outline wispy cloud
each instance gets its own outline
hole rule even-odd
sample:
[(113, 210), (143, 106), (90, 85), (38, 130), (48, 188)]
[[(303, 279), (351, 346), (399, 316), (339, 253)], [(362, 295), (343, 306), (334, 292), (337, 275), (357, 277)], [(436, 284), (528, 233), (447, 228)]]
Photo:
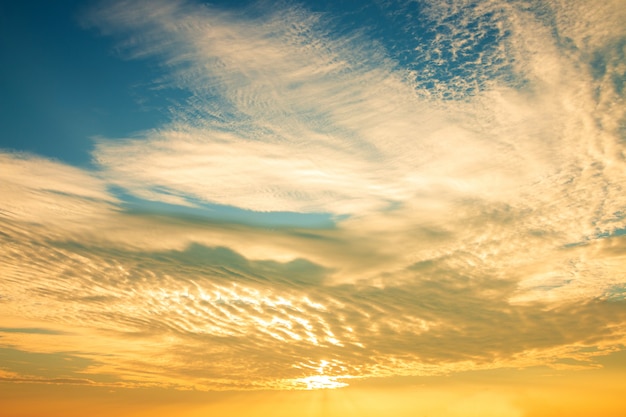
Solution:
[[(625, 343), (624, 283), (626, 208), (622, 98), (624, 19), (613, 3), (588, 13), (585, 2), (523, 4), (496, 1), (428, 3), (420, 17), (437, 32), (414, 53), (429, 63), (422, 74), (401, 65), (386, 48), (359, 32), (337, 36), (327, 16), (293, 5), (280, 10), (247, 9), (241, 13), (182, 1), (105, 3), (89, 15), (88, 22), (121, 39), (119, 48), (132, 59), (156, 59), (166, 72), (161, 87), (186, 89), (191, 97), (173, 109), (171, 122), (128, 138), (99, 138), (93, 155), (98, 168), (90, 172), (32, 156), (2, 154), (0, 256), (0, 312), (15, 321), (0, 339), (5, 346), (51, 354), (72, 348), (90, 361), (81, 372), (90, 375), (114, 375), (128, 384), (165, 385), (205, 389), (296, 388), (336, 386), (352, 378), (399, 375), (424, 375), (512, 366), (594, 366), (594, 357), (614, 351)], [(125, 212), (113, 186), (140, 198), (187, 206), (207, 202), (260, 211), (325, 212), (335, 216), (335, 227), (314, 228), (243, 226), (204, 218)], [(590, 30), (601, 20), (608, 30)], [(406, 32), (421, 36), (415, 27)]]
[[(484, 92), (466, 102), (435, 102), (416, 96), (411, 76), (385, 57), (383, 48), (365, 48), (366, 37), (333, 38), (321, 18), (296, 8), (251, 18), (188, 3), (153, 5), (148, 15), (137, 4), (130, 8), (124, 3), (97, 16), (108, 31), (130, 33), (127, 45), (132, 57), (154, 56), (173, 72), (170, 83), (193, 93), (189, 105), (173, 110), (173, 121), (156, 131), (143, 133), (141, 138), (99, 142), (95, 155), (110, 180), (143, 197), (187, 204), (192, 198), (263, 211), (316, 211), (355, 215), (381, 209), (393, 203), (408, 203), (432, 192), (435, 205), (444, 200), (476, 199), (490, 204), (494, 201), (536, 209), (578, 190), (588, 200), (615, 201), (614, 212), (623, 207), (616, 190), (598, 187), (603, 180), (593, 170), (603, 173), (620, 154), (605, 152), (616, 137), (601, 138), (607, 133), (594, 125), (593, 85), (584, 56), (570, 54), (553, 35), (556, 25), (546, 25), (540, 9), (526, 10), (490, 1), (478, 8), (454, 4), (429, 8), (434, 24), (456, 16), (498, 29), (503, 35), (493, 40), (500, 54), (483, 63), (488, 68), (505, 58), (516, 64), (510, 69), (529, 86), (517, 91), (502, 83), (486, 84)], [(470, 24), (455, 26), (453, 34), (442, 34), (435, 43), (451, 38), (465, 39), (472, 31)], [(497, 12), (494, 22), (483, 17)], [(456, 81), (449, 78), (448, 85), (453, 89)], [(611, 182), (619, 172), (610, 172)], [(576, 177), (578, 184), (568, 185)]]

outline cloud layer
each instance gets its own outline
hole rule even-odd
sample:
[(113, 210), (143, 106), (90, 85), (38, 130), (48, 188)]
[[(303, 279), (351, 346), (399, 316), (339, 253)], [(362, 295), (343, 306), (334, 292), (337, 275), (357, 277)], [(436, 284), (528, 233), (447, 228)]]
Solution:
[[(332, 16), (292, 4), (276, 11), (257, 7), (236, 11), (182, 2), (107, 2), (84, 18), (86, 23), (118, 38), (120, 51), (130, 59), (154, 59), (165, 71), (159, 88), (186, 90), (190, 96), (171, 109), (170, 122), (127, 138), (99, 138), (93, 154), (98, 169), (87, 171), (34, 156), (1, 153), (0, 313), (4, 319), (0, 341), (9, 355), (68, 353), (85, 360), (80, 369), (62, 370), (55, 375), (31, 375), (7, 365), (1, 378), (20, 380), (79, 381), (124, 386), (157, 385), (204, 389), (299, 388), (337, 387), (353, 378), (400, 375), (438, 375), (456, 371), (524, 366), (594, 367), (594, 357), (624, 348), (626, 249), (624, 129), (624, 14), (615, 1), (589, 11), (586, 2), (420, 2), (420, 19), (408, 23), (412, 2), (381, 8), (387, 19), (403, 22), (408, 44), (390, 45), (352, 27), (339, 35)], [(155, 213), (125, 210), (124, 196), (202, 210), (211, 203), (264, 212), (326, 213), (334, 216), (334, 227), (262, 227), (225, 222), (210, 216)]]

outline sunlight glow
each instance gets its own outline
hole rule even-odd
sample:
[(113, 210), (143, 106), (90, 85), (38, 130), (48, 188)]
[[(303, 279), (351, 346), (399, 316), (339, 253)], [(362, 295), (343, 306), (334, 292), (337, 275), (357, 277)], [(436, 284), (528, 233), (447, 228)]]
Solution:
[(296, 383), (301, 384), (306, 384), (306, 390), (329, 389), (335, 389), (345, 387), (349, 384), (342, 382), (338, 381), (339, 377), (334, 377), (322, 375), (313, 376), (297, 379), (295, 381)]

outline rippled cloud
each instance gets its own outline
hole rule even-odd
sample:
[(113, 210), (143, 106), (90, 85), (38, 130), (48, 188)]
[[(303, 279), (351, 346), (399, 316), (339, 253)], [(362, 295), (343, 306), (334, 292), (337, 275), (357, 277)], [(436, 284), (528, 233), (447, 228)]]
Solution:
[[(349, 384), (351, 379), (400, 375), (440, 375), (458, 371), (543, 365), (559, 368), (597, 367), (594, 358), (623, 349), (626, 337), (624, 300), (626, 253), (624, 122), (624, 14), (615, 1), (589, 11), (586, 3), (473, 1), (419, 2), (422, 28), (408, 22), (413, 2), (396, 5), (400, 13), (380, 9), (413, 36), (415, 60), (406, 64), (397, 53), (357, 30), (337, 35), (332, 17), (294, 4), (275, 11), (252, 6), (240, 12), (181, 1), (104, 3), (84, 17), (85, 23), (117, 38), (121, 53), (131, 59), (155, 59), (167, 73), (158, 86), (186, 90), (190, 96), (171, 110), (171, 122), (128, 138), (98, 138), (93, 154), (95, 169), (80, 169), (32, 155), (0, 153), (0, 244), (0, 313), (12, 323), (0, 326), (0, 344), (6, 357), (67, 356), (80, 365), (32, 375), (8, 359), (0, 377), (4, 380), (132, 386), (166, 386), (203, 389), (329, 388)], [(324, 226), (271, 226), (222, 220), (211, 214), (210, 203), (267, 213), (327, 214), (333, 222)], [(145, 202), (145, 210), (129, 210), (129, 197)], [(172, 209), (167, 212), (150, 211), (156, 201)], [(195, 209), (191, 216), (173, 208)]]

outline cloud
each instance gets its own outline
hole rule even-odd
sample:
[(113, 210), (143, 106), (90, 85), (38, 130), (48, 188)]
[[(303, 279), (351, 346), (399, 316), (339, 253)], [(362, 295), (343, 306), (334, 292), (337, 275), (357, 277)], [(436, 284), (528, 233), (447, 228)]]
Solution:
[[(165, 74), (158, 87), (185, 89), (191, 96), (173, 109), (170, 122), (127, 138), (98, 138), (93, 157), (98, 168), (88, 171), (29, 155), (0, 154), (1, 202), (0, 305), (3, 317), (20, 318), (0, 339), (4, 346), (51, 355), (68, 350), (86, 360), (79, 372), (93, 380), (108, 375), (120, 383), (206, 389), (302, 388), (347, 383), (354, 378), (401, 375), (435, 375), (466, 370), (536, 366), (597, 366), (594, 358), (624, 348), (624, 325), (624, 142), (622, 124), (623, 27), (611, 4), (588, 15), (584, 2), (544, 2), (525, 7), (514, 2), (433, 2), (424, 7), (419, 25), (405, 28), (422, 47), (413, 53), (428, 64), (404, 67), (389, 48), (358, 31), (337, 34), (327, 15), (291, 5), (279, 10), (246, 9), (243, 13), (183, 1), (105, 3), (85, 19), (119, 40), (119, 47), (128, 58), (157, 60)], [(251, 210), (332, 214), (335, 223), (322, 227), (243, 225), (201, 215), (207, 202)], [(127, 196), (196, 208), (195, 216), (125, 210)], [(592, 31), (598, 21), (605, 21), (608, 30)]]
[[(11, 239), (15, 252), (38, 252), (38, 262), (22, 262), (19, 276), (9, 271), (2, 293), (12, 296), (1, 303), (5, 316), (25, 314), (31, 322), (23, 328), (34, 328), (33, 323), (55, 323), (55, 333), (5, 333), (2, 342), (19, 349), (55, 353), (72, 346), (75, 355), (96, 363), (84, 366), (81, 372), (93, 378), (112, 375), (130, 385), (192, 387), (203, 389), (308, 388), (308, 377), (321, 375), (331, 383), (349, 382), (350, 378), (401, 375), (438, 375), (463, 370), (546, 365), (560, 367), (565, 357), (578, 361), (585, 366), (594, 366), (594, 357), (612, 352), (624, 343), (624, 301), (596, 300), (508, 302), (517, 292), (517, 278), (506, 279), (488, 274), (489, 269), (467, 253), (416, 263), (406, 270), (389, 272), (380, 285), (360, 284), (324, 285), (325, 278), (332, 272), (305, 260), (285, 262), (250, 260), (230, 250), (193, 245), (182, 251), (141, 251), (102, 246), (101, 242), (83, 243), (51, 242), (26, 245), (23, 240)], [(3, 264), (15, 265), (15, 261), (3, 259)]]
[[(121, 4), (112, 11), (104, 13), (100, 20), (107, 31), (131, 31), (131, 56), (157, 56), (172, 73), (172, 83), (191, 92), (193, 96), (188, 107), (174, 110), (174, 121), (156, 131), (146, 132), (139, 138), (113, 141), (99, 140), (95, 154), (96, 159), (116, 183), (143, 197), (152, 199), (193, 198), (261, 211), (317, 211), (347, 214), (383, 208), (393, 202), (410, 200), (418, 189), (472, 189), (483, 184), (483, 175), (466, 176), (478, 167), (491, 165), (498, 171), (497, 155), (487, 141), (479, 140), (469, 129), (450, 120), (450, 116), (416, 97), (407, 73), (394, 70), (394, 63), (383, 56), (384, 51), (360, 46), (361, 39), (334, 39), (318, 19), (297, 8), (252, 19), (243, 19), (230, 13), (190, 4), (156, 6), (150, 15)], [(511, 186), (512, 176), (501, 175), (498, 186)], [(215, 117), (215, 105), (230, 110)]]
[[(558, 7), (554, 7), (556, 25), (547, 25), (540, 9), (523, 10), (516, 6), (487, 1), (478, 8), (452, 2), (445, 7), (430, 6), (425, 18), (436, 27), (445, 23), (452, 33), (441, 32), (433, 44), (469, 39), (476, 21), (481, 33), (496, 29), (500, 35), (477, 42), (472, 51), (494, 44), (497, 48), (482, 65), (490, 69), (500, 61), (512, 62), (510, 72), (526, 85), (517, 89), (496, 78), (482, 84), (480, 93), (464, 101), (435, 101), (420, 97), (410, 73), (398, 68), (381, 47), (364, 47), (368, 39), (359, 35), (337, 39), (322, 18), (297, 7), (248, 16), (188, 3), (164, 3), (151, 7), (151, 13), (143, 13), (141, 6), (121, 3), (94, 18), (107, 32), (128, 34), (124, 46), (132, 57), (156, 57), (171, 74), (170, 84), (193, 94), (187, 105), (173, 110), (173, 122), (135, 138), (99, 141), (94, 155), (110, 181), (144, 198), (192, 205), (195, 199), (260, 211), (325, 212), (356, 215), (383, 210), (391, 205), (425, 200), (426, 205), (472, 198), (490, 203), (505, 201), (517, 207), (540, 211), (535, 220), (556, 225), (550, 202), (565, 198), (564, 205), (575, 218), (591, 218), (593, 210), (606, 216), (589, 221), (603, 223), (623, 206), (618, 185), (620, 156), (615, 137), (595, 128), (593, 88), (584, 54), (570, 54), (552, 33), (562, 25)], [(614, 201), (611, 207), (587, 209), (589, 201)], [(457, 80), (448, 78), (446, 88), (453, 89)], [(576, 235), (592, 233), (588, 225)]]
[(34, 328), (17, 328), (9, 327), (11, 328), (3, 327), (0, 328), (0, 332), (9, 333), (14, 333), (37, 334), (53, 334), (51, 335), (60, 334), (64, 334), (55, 330), (50, 329)]
[(59, 223), (64, 228), (76, 227), (88, 220), (92, 221), (111, 210), (116, 200), (106, 190), (107, 184), (95, 176), (80, 169), (32, 155), (0, 153), (0, 164), (4, 167), (0, 172), (0, 190), (4, 196), (1, 213), (4, 218), (19, 221), (37, 223), (42, 221)]

